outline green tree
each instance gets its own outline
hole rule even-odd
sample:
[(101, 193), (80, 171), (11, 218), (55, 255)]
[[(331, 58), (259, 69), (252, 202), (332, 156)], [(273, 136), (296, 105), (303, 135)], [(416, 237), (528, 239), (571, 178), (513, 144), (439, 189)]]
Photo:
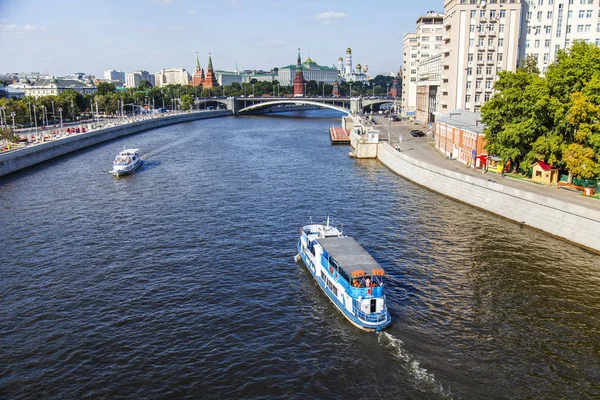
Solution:
[(139, 85), (137, 89), (139, 91), (143, 91), (148, 90), (153, 87), (152, 86), (148, 81), (144, 80), (142, 80)]
[(116, 91), (116, 87), (113, 83), (105, 82), (100, 82), (97, 86), (97, 94), (102, 95), (104, 95), (108, 93), (113, 93)]
[(532, 73), (538, 75), (540, 74), (540, 71), (537, 65), (538, 64), (537, 59), (533, 54), (528, 54), (524, 60), (522, 60), (521, 65), (518, 67), (528, 73)]
[(181, 108), (184, 110), (191, 110), (193, 106), (193, 102), (194, 100), (192, 95), (190, 94), (183, 94), (185, 95), (181, 96)]

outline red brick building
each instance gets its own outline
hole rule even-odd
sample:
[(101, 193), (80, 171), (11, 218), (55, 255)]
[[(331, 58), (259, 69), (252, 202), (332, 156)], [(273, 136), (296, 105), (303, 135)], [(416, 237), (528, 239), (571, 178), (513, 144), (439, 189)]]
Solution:
[(195, 71), (193, 75), (191, 83), (193, 87), (195, 87), (202, 86), (204, 82), (204, 72), (201, 68), (199, 62), (198, 53), (196, 53), (196, 64)]
[(216, 76), (214, 73), (211, 57), (210, 52), (209, 54), (208, 65), (205, 78), (204, 79), (203, 84), (203, 88), (212, 88), (218, 86), (218, 84)]
[(302, 66), (301, 62), (300, 49), (298, 49), (298, 53), (296, 69), (295, 75), (293, 83), (294, 91), (294, 97), (301, 97), (305, 95), (305, 90), (304, 92), (305, 86), (304, 87), (305, 81), (303, 77)]

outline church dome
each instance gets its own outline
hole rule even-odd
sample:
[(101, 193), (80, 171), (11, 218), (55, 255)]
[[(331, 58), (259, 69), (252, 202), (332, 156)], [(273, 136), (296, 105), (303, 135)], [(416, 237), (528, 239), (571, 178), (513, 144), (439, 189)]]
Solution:
[(312, 60), (309, 56), (305, 61), (305, 63), (309, 63), (309, 64), (314, 62)]
[(351, 52), (352, 52), (350, 47), (348, 47), (346, 51), (347, 54), (351, 54)]
[(52, 77), (48, 82), (50, 84), (58, 84), (58, 80), (53, 76)]
[(357, 64), (356, 67), (357, 70), (363, 69), (362, 68), (361, 64)]
[(340, 57), (339, 56), (338, 61), (343, 61), (343, 59), (344, 58)]

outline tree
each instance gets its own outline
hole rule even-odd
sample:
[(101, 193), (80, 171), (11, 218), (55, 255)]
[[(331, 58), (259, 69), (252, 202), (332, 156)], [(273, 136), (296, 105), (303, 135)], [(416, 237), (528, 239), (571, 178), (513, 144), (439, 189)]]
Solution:
[(105, 82), (100, 82), (97, 86), (97, 94), (102, 95), (104, 95), (108, 93), (113, 93), (116, 91), (116, 87), (113, 83)]
[(505, 161), (512, 160), (515, 169), (519, 169), (525, 160), (522, 171), (528, 171), (530, 164), (544, 157), (540, 157), (533, 148), (533, 144), (540, 137), (547, 133), (548, 129), (550, 108), (548, 90), (544, 80), (535, 74), (527, 72), (522, 68), (515, 72), (502, 72), (495, 86), (496, 93), (482, 108), (482, 122), (486, 125), (485, 132), (487, 143), (486, 148), (490, 153), (500, 157)]
[(185, 94), (180, 97), (181, 102), (181, 108), (184, 110), (188, 110), (192, 109), (193, 103), (194, 100), (192, 95), (188, 94)]
[(143, 91), (148, 90), (153, 87), (152, 86), (149, 81), (143, 80), (142, 80), (139, 85), (137, 89), (139, 91)]
[(519, 68), (528, 73), (532, 73), (538, 75), (540, 74), (540, 71), (537, 65), (538, 64), (537, 59), (533, 54), (528, 54), (526, 58), (524, 59), (519, 67)]

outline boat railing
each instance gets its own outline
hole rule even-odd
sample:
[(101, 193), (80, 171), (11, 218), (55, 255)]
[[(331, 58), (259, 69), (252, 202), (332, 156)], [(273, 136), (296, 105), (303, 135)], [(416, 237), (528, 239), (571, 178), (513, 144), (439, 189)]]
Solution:
[(367, 314), (353, 306), (353, 312), (358, 318), (360, 320), (364, 322), (377, 324), (385, 322), (387, 319), (387, 309), (385, 309), (380, 312)]
[(369, 287), (359, 288), (348, 285), (346, 289), (350, 296), (355, 298), (360, 297), (369, 297), (369, 296), (378, 298), (379, 297), (383, 297), (384, 293), (384, 287), (383, 285), (371, 287), (371, 293), (369, 294)]

